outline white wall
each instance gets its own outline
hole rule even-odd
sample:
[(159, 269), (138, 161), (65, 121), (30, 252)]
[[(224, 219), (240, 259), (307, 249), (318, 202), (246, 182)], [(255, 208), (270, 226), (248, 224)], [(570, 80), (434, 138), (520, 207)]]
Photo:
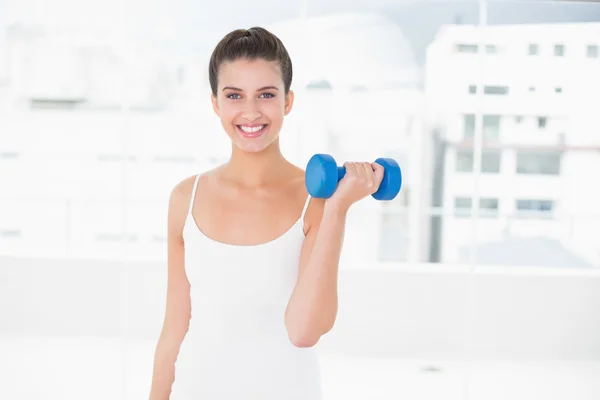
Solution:
[[(473, 307), (473, 357), (483, 359), (533, 359), (600, 360), (600, 270), (582, 271), (478, 266), (471, 276), (466, 266), (441, 264), (389, 265), (373, 265), (362, 269), (342, 268), (340, 272), (340, 308), (336, 327), (318, 343), (322, 352), (352, 356), (408, 358), (462, 359), (466, 349), (464, 325), (468, 305)], [(124, 278), (128, 276), (128, 338), (152, 340), (158, 338), (163, 316), (166, 282), (166, 266), (159, 264), (131, 264), (126, 275), (123, 265), (115, 263), (68, 260), (44, 260), (0, 258), (0, 336), (59, 336), (117, 338), (124, 334)], [(469, 281), (474, 285), (473, 297), (469, 298)]]

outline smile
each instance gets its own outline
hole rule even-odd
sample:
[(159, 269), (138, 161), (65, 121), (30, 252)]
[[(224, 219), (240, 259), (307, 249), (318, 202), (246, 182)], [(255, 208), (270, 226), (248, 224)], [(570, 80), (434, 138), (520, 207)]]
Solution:
[(238, 131), (242, 136), (246, 137), (250, 137), (252, 138), (260, 136), (266, 130), (267, 124), (262, 124), (264, 125), (256, 125), (252, 126), (246, 125), (236, 125)]

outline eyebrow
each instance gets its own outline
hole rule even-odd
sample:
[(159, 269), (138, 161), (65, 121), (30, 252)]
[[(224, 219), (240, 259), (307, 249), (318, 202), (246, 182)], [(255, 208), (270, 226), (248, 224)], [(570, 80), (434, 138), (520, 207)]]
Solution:
[[(228, 90), (226, 89), (237, 91), (243, 91), (242, 89), (234, 87), (228, 86), (227, 86), (223, 88), (223, 91)], [(266, 86), (259, 89), (257, 90), (260, 91), (270, 89), (279, 90), (277, 87), (273, 86)]]

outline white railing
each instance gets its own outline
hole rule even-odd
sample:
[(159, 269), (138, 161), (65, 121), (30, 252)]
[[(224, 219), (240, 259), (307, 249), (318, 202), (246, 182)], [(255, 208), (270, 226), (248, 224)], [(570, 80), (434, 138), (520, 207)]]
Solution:
[[(353, 235), (373, 237), (375, 242), (368, 247), (353, 249), (351, 245), (346, 251), (366, 252), (368, 262), (429, 262), (462, 263), (466, 260), (458, 256), (455, 250), (461, 248), (465, 250), (496, 242), (501, 247), (506, 240), (514, 242), (537, 239), (553, 241), (572, 256), (591, 266), (600, 267), (600, 245), (595, 239), (600, 228), (600, 214), (567, 214), (543, 211), (521, 211), (513, 213), (503, 213), (496, 210), (479, 210), (477, 219), (471, 218), (471, 210), (448, 207), (428, 207), (412, 208), (386, 204), (385, 207), (373, 206), (365, 212), (357, 211), (348, 222), (348, 241), (352, 242)], [(22, 198), (9, 200), (0, 198), (0, 255), (20, 257), (80, 258), (113, 260), (118, 261), (126, 257), (134, 261), (164, 262), (166, 255), (166, 223), (167, 205), (158, 200), (131, 201), (128, 208), (124, 209), (120, 199), (66, 199)], [(439, 255), (436, 259), (430, 259), (431, 248), (437, 246)], [(478, 236), (473, 240), (473, 225), (477, 227)], [(520, 263), (517, 256), (516, 264), (527, 264), (527, 256)], [(399, 252), (397, 246), (406, 246), (408, 250)], [(395, 215), (401, 218), (383, 221)]]

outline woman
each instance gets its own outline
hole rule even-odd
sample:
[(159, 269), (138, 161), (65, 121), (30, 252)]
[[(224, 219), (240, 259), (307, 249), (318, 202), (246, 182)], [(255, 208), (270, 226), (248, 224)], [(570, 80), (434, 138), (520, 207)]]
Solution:
[(321, 399), (320, 372), (313, 346), (333, 327), (337, 312), (337, 277), (346, 216), (351, 205), (376, 191), (383, 177), (383, 167), (374, 163), (345, 163), (347, 172), (331, 198), (325, 199), (309, 198), (305, 187), (303, 170), (286, 160), (279, 148), (279, 134), (285, 117), (292, 109), (294, 94), (291, 89), (292, 65), (285, 47), (277, 37), (261, 27), (231, 31), (218, 43), (210, 59), (209, 72), (213, 108), (232, 144), (231, 158), (224, 165), (180, 181), (171, 192), (168, 213), (168, 278), (166, 311), (162, 331), (156, 348), (150, 400), (186, 400), (255, 399), (266, 400)]

